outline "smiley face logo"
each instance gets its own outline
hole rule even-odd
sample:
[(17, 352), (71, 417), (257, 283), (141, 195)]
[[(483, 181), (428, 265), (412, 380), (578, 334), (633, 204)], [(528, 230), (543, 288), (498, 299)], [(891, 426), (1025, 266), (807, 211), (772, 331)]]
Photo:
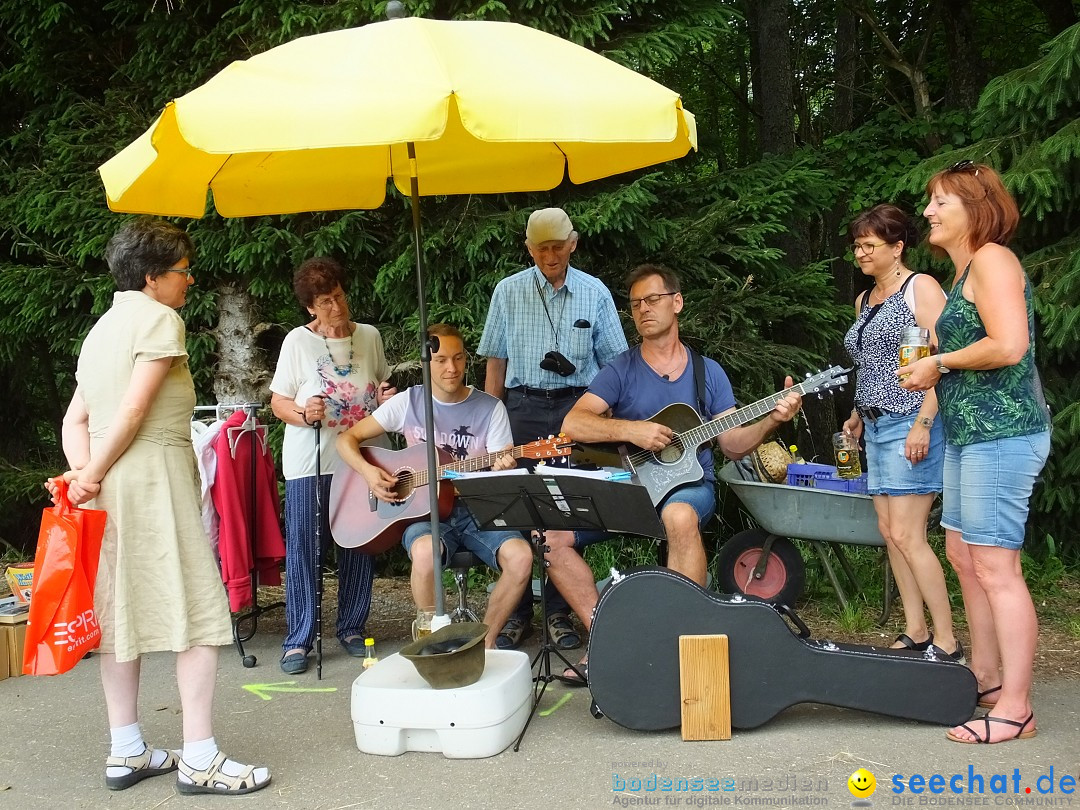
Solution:
[(850, 776), (847, 783), (848, 788), (852, 795), (858, 799), (865, 799), (872, 795), (876, 789), (876, 780), (872, 773), (862, 767)]

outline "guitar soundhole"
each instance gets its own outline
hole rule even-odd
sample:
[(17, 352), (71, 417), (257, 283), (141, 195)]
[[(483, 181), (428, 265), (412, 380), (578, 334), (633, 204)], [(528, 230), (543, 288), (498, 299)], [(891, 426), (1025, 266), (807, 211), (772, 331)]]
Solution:
[(683, 456), (685, 451), (681, 440), (677, 439), (669, 445), (654, 455), (659, 462), (669, 464), (678, 462)]
[(394, 489), (396, 495), (399, 501), (403, 501), (410, 497), (415, 489), (415, 484), (412, 470), (406, 469), (397, 471), (396, 475), (398, 482)]

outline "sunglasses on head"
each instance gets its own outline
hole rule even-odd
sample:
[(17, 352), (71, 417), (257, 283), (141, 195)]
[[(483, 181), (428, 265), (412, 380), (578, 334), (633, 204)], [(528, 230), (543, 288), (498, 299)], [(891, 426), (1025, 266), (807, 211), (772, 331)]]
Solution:
[(979, 172), (978, 166), (972, 160), (961, 160), (949, 167), (946, 171), (950, 173), (957, 173), (974, 172), (975, 176), (978, 176)]

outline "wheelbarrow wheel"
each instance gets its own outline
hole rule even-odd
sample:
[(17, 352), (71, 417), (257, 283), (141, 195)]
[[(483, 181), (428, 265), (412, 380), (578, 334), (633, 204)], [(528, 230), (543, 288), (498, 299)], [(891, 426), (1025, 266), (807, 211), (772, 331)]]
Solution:
[(718, 554), (718, 580), (720, 591), (727, 593), (738, 593), (754, 596), (771, 602), (794, 606), (803, 593), (805, 582), (805, 565), (799, 550), (788, 538), (775, 537), (768, 551), (768, 558), (763, 570), (755, 573), (765, 549), (768, 533), (759, 528), (740, 531), (722, 545)]

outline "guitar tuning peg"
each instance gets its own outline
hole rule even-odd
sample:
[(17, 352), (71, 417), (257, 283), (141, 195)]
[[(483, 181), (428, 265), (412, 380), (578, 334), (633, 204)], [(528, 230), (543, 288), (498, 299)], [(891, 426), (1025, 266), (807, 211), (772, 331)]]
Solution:
[(817, 397), (819, 400), (823, 400), (823, 394), (822, 392), (818, 392), (817, 395)]

